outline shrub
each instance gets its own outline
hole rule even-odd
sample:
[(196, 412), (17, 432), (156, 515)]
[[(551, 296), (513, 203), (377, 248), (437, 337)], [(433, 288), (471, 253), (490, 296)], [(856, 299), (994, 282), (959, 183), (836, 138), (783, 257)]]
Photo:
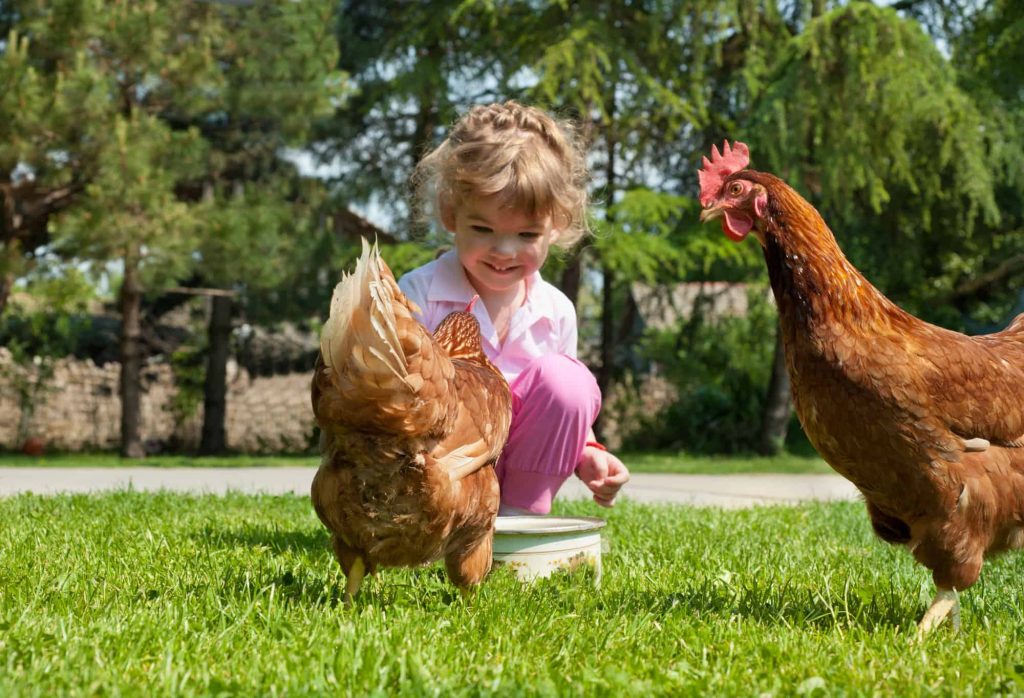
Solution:
[[(646, 332), (640, 353), (650, 364), (652, 373), (659, 375), (675, 387), (677, 398), (661, 411), (642, 413), (634, 423), (621, 425), (622, 445), (628, 449), (681, 449), (697, 453), (728, 453), (754, 451), (771, 372), (777, 315), (762, 286), (753, 286), (748, 293), (748, 310), (745, 316), (710, 317), (699, 303), (690, 317), (681, 321), (671, 330)], [(641, 399), (645, 381), (635, 381), (636, 399)]]

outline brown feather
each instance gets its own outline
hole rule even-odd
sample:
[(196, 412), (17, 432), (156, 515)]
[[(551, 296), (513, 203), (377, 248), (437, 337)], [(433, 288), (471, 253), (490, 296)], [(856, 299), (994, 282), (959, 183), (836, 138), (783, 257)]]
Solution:
[[(367, 246), (351, 277), (346, 275), (335, 291), (330, 318), (323, 329), (321, 356), (317, 359), (312, 388), (313, 409), (321, 432), (321, 465), (313, 481), (311, 495), (317, 515), (334, 536), (334, 551), (347, 575), (358, 557), (370, 571), (379, 566), (410, 566), (426, 564), (444, 557), (453, 582), (461, 586), (479, 583), (490, 567), (491, 538), (499, 500), (498, 485), (493, 467), (507, 439), (511, 415), (511, 398), (506, 381), (481, 351), (477, 320), (467, 313), (454, 313), (443, 321), (435, 338), (415, 319), (416, 306), (404, 296), (376, 248)], [(459, 344), (450, 344), (450, 337), (459, 337)]]
[(765, 216), (755, 216), (778, 306), (795, 407), (805, 431), (825, 460), (863, 492), (876, 534), (888, 541), (908, 544), (918, 561), (930, 569), (939, 588), (961, 590), (975, 583), (984, 557), (1024, 543), (1024, 399), (1024, 315), (999, 334), (970, 337), (925, 323), (895, 306), (847, 261), (830, 230), (816, 210), (785, 183), (770, 174), (744, 170), (728, 178), (723, 187), (737, 179), (753, 183), (753, 193), (768, 196)]

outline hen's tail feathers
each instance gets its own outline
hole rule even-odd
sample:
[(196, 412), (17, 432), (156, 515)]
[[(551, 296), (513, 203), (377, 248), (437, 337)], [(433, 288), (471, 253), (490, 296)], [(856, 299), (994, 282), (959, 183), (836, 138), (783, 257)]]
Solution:
[(329, 425), (410, 436), (437, 430), (452, 406), (448, 383), (453, 373), (451, 363), (413, 314), (420, 311), (401, 291), (375, 244), (371, 247), (364, 238), (362, 254), (352, 274), (345, 274), (334, 290), (329, 317), (321, 332), (321, 356), (323, 363), (315, 376), (314, 409), (321, 427)]
[(394, 277), (381, 258), (376, 244), (372, 246), (363, 238), (363, 251), (352, 274), (344, 274), (333, 292), (329, 318), (321, 332), (321, 353), (327, 369), (336, 370), (353, 360), (369, 375), (385, 375), (395, 378), (412, 391), (417, 388), (409, 382), (408, 364), (402, 350), (396, 326)]

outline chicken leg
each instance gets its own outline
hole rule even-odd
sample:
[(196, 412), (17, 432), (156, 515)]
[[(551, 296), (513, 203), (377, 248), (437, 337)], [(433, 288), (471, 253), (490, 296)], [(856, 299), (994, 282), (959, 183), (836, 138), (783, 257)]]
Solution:
[(931, 605), (922, 618), (918, 625), (918, 631), (921, 636), (927, 634), (948, 617), (955, 632), (960, 630), (960, 608), (956, 589), (945, 589), (939, 588)]
[(354, 597), (358, 592), (365, 574), (365, 565), (361, 557), (357, 557), (354, 561), (352, 567), (346, 574), (346, 587), (344, 601), (346, 605), (351, 605)]
[(335, 555), (339, 562), (346, 577), (346, 587), (344, 597), (345, 606), (351, 605), (354, 597), (358, 592), (367, 569), (363, 556), (356, 550), (345, 543), (340, 536), (334, 536), (332, 541)]
[(445, 557), (446, 568), (449, 578), (464, 594), (468, 588), (479, 584), (490, 570), (492, 562), (493, 535), (483, 535), (479, 540), (473, 541), (466, 546), (458, 545), (447, 553)]

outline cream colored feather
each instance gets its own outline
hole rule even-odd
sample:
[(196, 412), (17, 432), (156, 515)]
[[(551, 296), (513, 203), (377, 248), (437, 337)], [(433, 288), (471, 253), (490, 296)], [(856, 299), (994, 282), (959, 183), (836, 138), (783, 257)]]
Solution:
[(492, 459), (496, 455), (487, 448), (487, 445), (481, 438), (473, 443), (460, 446), (450, 451), (436, 461), (441, 468), (447, 471), (451, 480), (456, 481), (474, 472)]
[(339, 371), (352, 360), (358, 361), (364, 370), (374, 373), (386, 371), (398, 378), (411, 390), (415, 391), (416, 387), (408, 378), (408, 365), (401, 348), (392, 305), (395, 301), (391, 286), (382, 277), (382, 262), (376, 242), (372, 247), (363, 239), (363, 251), (352, 274), (343, 274), (332, 295), (330, 315), (321, 332), (321, 352), (325, 365), (333, 371)]

